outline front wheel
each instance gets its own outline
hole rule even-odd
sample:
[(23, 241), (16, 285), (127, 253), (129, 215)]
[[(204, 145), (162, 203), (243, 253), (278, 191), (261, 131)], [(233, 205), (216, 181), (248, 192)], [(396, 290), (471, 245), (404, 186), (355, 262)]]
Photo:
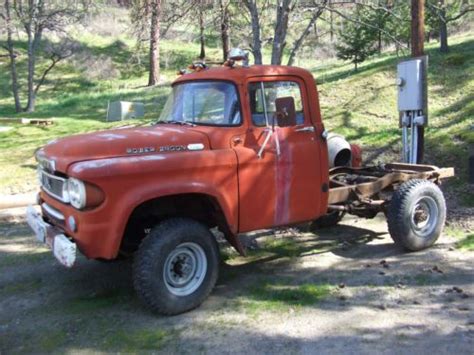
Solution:
[(402, 184), (397, 191), (393, 194), (392, 199), (388, 207), (387, 221), (390, 234), (395, 243), (411, 251), (418, 251), (429, 247), (434, 244), (441, 234), (445, 222), (446, 214), (446, 206), (444, 197), (442, 192), (437, 185), (427, 180), (413, 179)]
[(193, 220), (176, 218), (164, 221), (151, 230), (150, 234), (144, 239), (135, 255), (133, 271), (134, 285), (136, 291), (141, 300), (155, 312), (166, 315), (172, 315), (182, 313), (197, 307), (206, 299), (215, 285), (218, 275), (219, 256), (217, 244), (214, 237), (204, 225)]

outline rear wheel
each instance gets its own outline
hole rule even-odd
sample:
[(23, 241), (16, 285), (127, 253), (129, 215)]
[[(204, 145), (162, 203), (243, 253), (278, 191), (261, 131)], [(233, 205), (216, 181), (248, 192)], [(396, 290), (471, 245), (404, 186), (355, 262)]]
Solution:
[(207, 227), (193, 220), (187, 219), (171, 219), (163, 222), (151, 230), (150, 234), (144, 239), (135, 255), (133, 273), (135, 290), (142, 301), (157, 313), (168, 315), (179, 314), (199, 306), (208, 296), (215, 284), (218, 276), (219, 255), (217, 243)]
[(392, 199), (388, 208), (387, 221), (390, 234), (395, 243), (411, 251), (418, 251), (429, 247), (434, 244), (441, 234), (445, 222), (446, 214), (446, 206), (444, 197), (442, 192), (437, 185), (427, 180), (414, 179), (403, 183), (397, 191), (393, 194)]

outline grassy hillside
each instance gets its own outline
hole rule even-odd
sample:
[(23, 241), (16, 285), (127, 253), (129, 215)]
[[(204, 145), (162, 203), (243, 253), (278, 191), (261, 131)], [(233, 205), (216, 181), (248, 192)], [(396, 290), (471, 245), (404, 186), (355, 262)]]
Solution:
[[(78, 37), (84, 48), (78, 58), (60, 64), (52, 74), (38, 96), (37, 112), (30, 114), (14, 114), (6, 60), (1, 58), (0, 65), (0, 125), (12, 125), (1, 122), (5, 118), (23, 117), (36, 118), (55, 118), (55, 125), (44, 127), (14, 125), (12, 130), (0, 134), (0, 194), (20, 192), (33, 189), (36, 184), (33, 154), (35, 149), (55, 137), (129, 124), (146, 124), (158, 115), (169, 89), (168, 84), (175, 76), (176, 69), (183, 67), (194, 59), (199, 50), (196, 44), (164, 42), (162, 48), (163, 84), (152, 89), (141, 86), (146, 82), (146, 73), (136, 60), (144, 58), (145, 53), (136, 54), (133, 41), (123, 36), (100, 37), (85, 33)], [(322, 62), (307, 62), (304, 66), (312, 71), (318, 83), (323, 117), (328, 128), (344, 135), (351, 141), (361, 144), (364, 148), (366, 161), (398, 160), (400, 149), (400, 131), (398, 127), (395, 80), (396, 64), (400, 59), (393, 54), (385, 54), (362, 64), (358, 72), (354, 73), (352, 64), (333, 60)], [(465, 183), (467, 176), (467, 157), (468, 145), (474, 143), (473, 119), (474, 115), (474, 34), (450, 39), (451, 53), (444, 57), (437, 52), (437, 43), (426, 46), (430, 56), (429, 71), (429, 127), (426, 132), (426, 162), (439, 165), (456, 166), (457, 176), (449, 186), (461, 197), (461, 203), (468, 206), (474, 206), (473, 190)], [(120, 100), (140, 100), (146, 104), (146, 118), (140, 121), (112, 123), (105, 122), (107, 101)], [(214, 58), (219, 58), (220, 50), (212, 47), (207, 53)], [(20, 70), (24, 63), (20, 61)]]

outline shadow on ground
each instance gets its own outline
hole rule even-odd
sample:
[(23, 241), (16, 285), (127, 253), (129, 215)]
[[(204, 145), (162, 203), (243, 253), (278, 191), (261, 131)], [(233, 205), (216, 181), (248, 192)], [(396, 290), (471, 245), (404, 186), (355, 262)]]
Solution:
[[(426, 342), (423, 337), (428, 335), (433, 343), (441, 344), (443, 337), (460, 341), (456, 348), (462, 351), (467, 343), (460, 340), (467, 335), (465, 328), (454, 331), (450, 334), (415, 324), (371, 329), (371, 322), (344, 320), (352, 335), (345, 335), (338, 331), (330, 335), (310, 333), (332, 322), (337, 329), (341, 314), (356, 316), (361, 309), (371, 317), (383, 310), (401, 308), (405, 313), (417, 306), (418, 292), (425, 293), (425, 301), (429, 298), (430, 310), (426, 313), (432, 323), (445, 316), (438, 311), (450, 296), (452, 305), (460, 301), (464, 293), (444, 291), (454, 285), (465, 288), (473, 283), (471, 260), (453, 260), (448, 264), (442, 264), (448, 248), (442, 244), (425, 252), (405, 254), (391, 243), (383, 228), (357, 226), (351, 223), (319, 231), (315, 234), (291, 230), (267, 231), (252, 235), (258, 245), (245, 260), (233, 254), (223, 253), (226, 260), (221, 267), (219, 281), (211, 297), (197, 310), (174, 317), (154, 316), (138, 302), (131, 286), (131, 263), (126, 261), (111, 263), (102, 263), (81, 258), (75, 268), (67, 270), (57, 264), (48, 251), (39, 247), (24, 224), (0, 225), (0, 350), (5, 352), (96, 351), (132, 351), (155, 350), (187, 352), (215, 352), (225, 345), (228, 352), (262, 351), (312, 352), (318, 349), (342, 351), (347, 350), (387, 349), (394, 345), (422, 347)], [(394, 300), (394, 291), (407, 294)], [(313, 326), (292, 324), (298, 320)], [(456, 322), (461, 315), (449, 314)], [(284, 324), (292, 329), (286, 332)], [(302, 333), (293, 333), (300, 327)], [(438, 293), (431, 290), (441, 288)], [(319, 323), (318, 317), (325, 319)]]

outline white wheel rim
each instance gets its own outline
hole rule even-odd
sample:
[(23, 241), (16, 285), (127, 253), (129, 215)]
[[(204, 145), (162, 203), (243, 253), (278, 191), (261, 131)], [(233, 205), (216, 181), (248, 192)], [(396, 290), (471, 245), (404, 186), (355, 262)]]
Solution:
[(203, 282), (207, 271), (207, 259), (203, 248), (199, 245), (192, 242), (187, 242), (179, 245), (169, 253), (164, 264), (163, 275), (164, 281), (167, 288), (171, 293), (177, 296), (186, 296), (191, 294), (199, 288)]
[(429, 237), (435, 229), (438, 221), (439, 210), (436, 202), (433, 198), (428, 196), (424, 196), (419, 199), (414, 203), (411, 215), (411, 224), (413, 229), (417, 235), (424, 238)]

